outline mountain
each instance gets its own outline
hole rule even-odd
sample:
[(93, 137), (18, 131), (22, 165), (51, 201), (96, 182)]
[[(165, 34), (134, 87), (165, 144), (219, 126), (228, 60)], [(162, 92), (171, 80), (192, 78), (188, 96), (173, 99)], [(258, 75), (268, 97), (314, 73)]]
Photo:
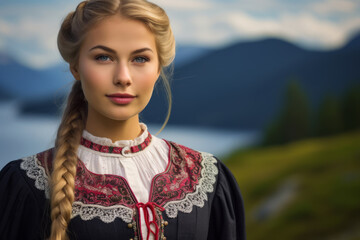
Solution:
[(2, 101), (11, 100), (12, 98), (12, 96), (5, 90), (1, 88), (0, 89), (0, 101)]
[[(297, 79), (306, 91), (313, 106), (317, 106), (324, 95), (330, 93), (339, 95), (354, 84), (360, 84), (360, 49), (357, 44), (359, 37), (355, 37), (349, 44), (340, 49), (329, 51), (313, 51), (300, 48), (283, 40), (273, 38), (235, 44), (222, 49), (213, 51), (181, 67), (175, 69), (172, 85), (173, 93), (173, 106), (172, 113), (169, 123), (176, 124), (195, 125), (212, 127), (246, 129), (263, 129), (279, 110), (288, 81), (292, 79)], [(166, 101), (163, 95), (156, 93), (141, 118), (148, 120), (155, 119), (159, 124), (163, 121), (166, 110)]]
[(0, 53), (0, 88), (7, 93), (7, 95), (13, 98), (24, 101), (34, 99), (41, 99), (52, 95), (57, 92), (61, 92), (63, 94), (68, 91), (68, 87), (69, 83), (72, 79), (71, 75), (64, 64), (43, 70), (36, 70), (25, 66), (3, 53)]
[(356, 50), (360, 49), (360, 34), (357, 34), (352, 37), (344, 48), (344, 49), (353, 50), (358, 49)]
[[(22, 100), (31, 100), (36, 99), (36, 101), (46, 98), (48, 98), (55, 92), (58, 94), (65, 94), (69, 91), (71, 83), (73, 79), (68, 68), (67, 64), (63, 63), (46, 69), (38, 70), (32, 69), (21, 64), (6, 54), (0, 52), (0, 99), (6, 99), (10, 97)], [(209, 48), (186, 45), (177, 46), (176, 63), (179, 67), (187, 61), (202, 55), (210, 51)], [(5, 98), (3, 92), (7, 93)]]
[[(297, 79), (305, 90), (313, 107), (317, 107), (323, 96), (329, 93), (340, 95), (350, 87), (356, 84), (360, 84), (360, 35), (356, 35), (342, 48), (329, 51), (319, 51), (304, 49), (281, 39), (271, 38), (248, 42), (242, 42), (214, 50), (189, 46), (179, 47), (173, 77), (171, 82), (173, 98), (172, 114), (169, 123), (179, 125), (194, 125), (208, 127), (262, 130), (276, 114), (281, 106), (285, 90), (289, 80)], [(23, 113), (57, 114), (60, 105), (58, 99), (62, 99), (69, 86), (72, 78), (65, 64), (43, 71), (38, 71), (27, 68), (9, 59), (0, 63), (0, 88), (18, 99), (23, 99)], [(157, 85), (149, 105), (141, 115), (141, 120), (150, 123), (162, 123), (165, 117), (167, 108), (166, 98), (160, 83)]]
[(179, 67), (185, 65), (189, 60), (198, 58), (212, 51), (213, 49), (201, 46), (183, 45), (177, 45), (176, 48), (176, 56), (174, 61), (174, 65), (177, 67)]

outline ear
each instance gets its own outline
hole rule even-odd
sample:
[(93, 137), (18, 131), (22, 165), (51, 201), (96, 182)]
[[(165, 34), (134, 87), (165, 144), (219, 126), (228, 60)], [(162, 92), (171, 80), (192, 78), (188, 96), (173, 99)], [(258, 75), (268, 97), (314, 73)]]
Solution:
[(75, 80), (80, 80), (80, 75), (76, 66), (72, 65), (70, 65), (70, 70)]

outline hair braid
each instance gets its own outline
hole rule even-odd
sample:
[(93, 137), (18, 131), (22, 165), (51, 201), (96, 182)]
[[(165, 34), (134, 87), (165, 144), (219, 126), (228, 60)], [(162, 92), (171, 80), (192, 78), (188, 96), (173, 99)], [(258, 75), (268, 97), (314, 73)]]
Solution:
[(76, 81), (73, 86), (72, 90), (69, 95), (66, 108), (58, 131), (55, 145), (56, 151), (55, 158), (53, 164), (53, 171), (51, 177), (51, 215), (52, 225), (50, 239), (53, 240), (58, 240), (67, 239), (66, 230), (69, 222), (71, 218), (72, 206), (74, 199), (74, 182), (76, 173), (77, 155), (77, 149), (85, 125), (86, 111), (87, 108), (80, 81)]
[[(167, 66), (171, 63), (175, 55), (175, 40), (170, 25), (169, 19), (164, 10), (156, 5), (144, 0), (85, 0), (80, 3), (76, 9), (68, 14), (63, 21), (59, 31), (57, 40), (59, 52), (65, 61), (69, 63), (70, 67), (77, 67), (79, 63), (79, 51), (89, 29), (108, 17), (118, 14), (123, 17), (142, 22), (154, 35), (159, 58), (161, 73), (168, 95), (169, 107), (166, 119), (161, 129), (165, 126), (169, 118), (171, 107), (171, 93), (169, 83), (163, 70)], [(76, 173), (77, 155), (77, 148), (80, 142), (81, 135), (84, 128), (87, 114), (87, 104), (82, 90), (80, 81), (76, 81), (69, 96), (67, 105), (58, 132), (55, 146), (56, 150), (53, 166), (53, 170), (51, 178), (51, 217), (52, 223), (50, 240), (60, 240), (67, 239), (66, 229), (71, 218), (72, 206), (74, 199), (74, 181)]]

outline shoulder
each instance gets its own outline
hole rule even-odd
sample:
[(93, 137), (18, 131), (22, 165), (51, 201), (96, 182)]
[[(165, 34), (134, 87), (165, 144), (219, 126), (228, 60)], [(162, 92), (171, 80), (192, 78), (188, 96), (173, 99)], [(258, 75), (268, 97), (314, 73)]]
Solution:
[(49, 198), (49, 178), (52, 168), (53, 149), (48, 149), (48, 150), (17, 160), (9, 162), (0, 172), (0, 179), (7, 187), (12, 188), (12, 185), (21, 186), (23, 188), (33, 192), (44, 191), (47, 198)]
[(209, 160), (215, 163), (219, 161), (213, 154), (196, 150), (195, 150), (191, 148), (174, 142), (165, 140), (169, 146), (169, 151), (170, 157), (177, 157), (183, 159), (183, 160), (190, 159), (194, 161), (203, 161), (204, 159)]
[(216, 157), (210, 153), (199, 151), (193, 149), (177, 143), (168, 141), (170, 147), (169, 154), (169, 158), (171, 162), (172, 166), (170, 169), (174, 169), (174, 174), (184, 175), (183, 173), (189, 177), (194, 184), (194, 185), (198, 184), (202, 186), (207, 192), (211, 193), (217, 190), (219, 183), (220, 175), (224, 166), (224, 164)]
[(218, 173), (219, 165), (222, 162), (212, 154), (210, 153), (198, 151), (180, 144), (170, 141), (166, 141), (169, 145), (170, 149), (169, 150), (169, 158), (173, 164), (192, 169), (194, 169), (194, 174), (197, 171), (201, 171), (209, 173), (213, 176), (216, 176)]
[(216, 176), (216, 187), (217, 191), (230, 190), (238, 192), (239, 187), (235, 178), (233, 174), (227, 166), (220, 160), (217, 157), (210, 153), (198, 151), (174, 142), (167, 141), (170, 147), (170, 159), (174, 162), (183, 162), (183, 165), (190, 166), (196, 164), (200, 167), (202, 171), (208, 175)]
[(49, 149), (44, 151), (27, 157), (21, 159), (21, 163), (20, 165), (21, 169), (26, 171), (29, 175), (30, 171), (35, 170), (42, 170), (42, 172), (45, 176), (49, 177), (52, 171), (52, 164), (54, 151), (53, 147)]
[(10, 162), (3, 167), (0, 172), (0, 182), (3, 183), (8, 183), (13, 182), (13, 180), (19, 181), (23, 181), (27, 182), (26, 175), (21, 169), (21, 166), (22, 160), (16, 160)]
[(39, 157), (38, 154), (10, 162), (0, 171), (0, 235), (5, 239), (44, 239), (43, 235), (44, 231), (43, 227), (47, 224), (48, 196), (48, 182), (44, 170), (38, 162)]
[(161, 174), (155, 176), (153, 180), (154, 184), (152, 195), (152, 200), (157, 204), (164, 207), (168, 216), (172, 218), (176, 217), (178, 212), (190, 213), (192, 211), (192, 207), (195, 206), (202, 208), (207, 201), (212, 198), (215, 188), (218, 171), (217, 164), (217, 159), (211, 154), (198, 151), (170, 141), (165, 140), (169, 147), (169, 164), (166, 170)]

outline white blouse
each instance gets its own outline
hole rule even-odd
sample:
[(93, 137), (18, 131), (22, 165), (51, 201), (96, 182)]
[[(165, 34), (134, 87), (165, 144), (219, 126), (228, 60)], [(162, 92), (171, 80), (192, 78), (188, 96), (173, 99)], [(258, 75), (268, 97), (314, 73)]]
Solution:
[[(124, 177), (126, 179), (139, 203), (146, 203), (149, 201), (149, 197), (152, 179), (157, 174), (165, 171), (169, 160), (169, 145), (163, 140), (152, 135), (151, 143), (141, 151), (134, 153), (125, 153), (128, 151), (122, 151), (122, 154), (116, 153), (105, 153), (93, 150), (82, 145), (79, 146), (78, 151), (78, 157), (85, 165), (88, 170), (97, 174), (110, 174)], [(124, 150), (130, 149), (130, 147), (139, 145), (145, 141), (149, 134), (146, 125), (141, 123), (142, 134), (133, 140), (122, 140), (114, 142), (109, 138), (97, 137), (84, 130), (83, 134), (83, 138), (97, 144), (105, 146), (126, 148)], [(141, 232), (143, 239), (145, 239), (149, 230), (146, 225), (143, 211), (145, 209), (140, 209)], [(150, 210), (148, 210), (150, 221), (151, 221), (153, 217)], [(151, 232), (150, 239), (154, 239), (154, 236)]]
[[(144, 149), (135, 153), (126, 153), (122, 154), (114, 153), (104, 153), (97, 151), (95, 151), (82, 145), (79, 146), (78, 151), (78, 156), (88, 169), (93, 172), (99, 174), (110, 174), (124, 177), (128, 182), (134, 194), (139, 202), (146, 203), (148, 202), (152, 179), (157, 174), (166, 170), (169, 158), (169, 145), (163, 140), (152, 135), (152, 139), (149, 145)], [(141, 123), (140, 126), (143, 131), (141, 135), (133, 140), (122, 140), (114, 142), (109, 138), (97, 137), (84, 130), (82, 137), (96, 144), (115, 147), (127, 147), (136, 146), (144, 142), (149, 133), (145, 124)]]

